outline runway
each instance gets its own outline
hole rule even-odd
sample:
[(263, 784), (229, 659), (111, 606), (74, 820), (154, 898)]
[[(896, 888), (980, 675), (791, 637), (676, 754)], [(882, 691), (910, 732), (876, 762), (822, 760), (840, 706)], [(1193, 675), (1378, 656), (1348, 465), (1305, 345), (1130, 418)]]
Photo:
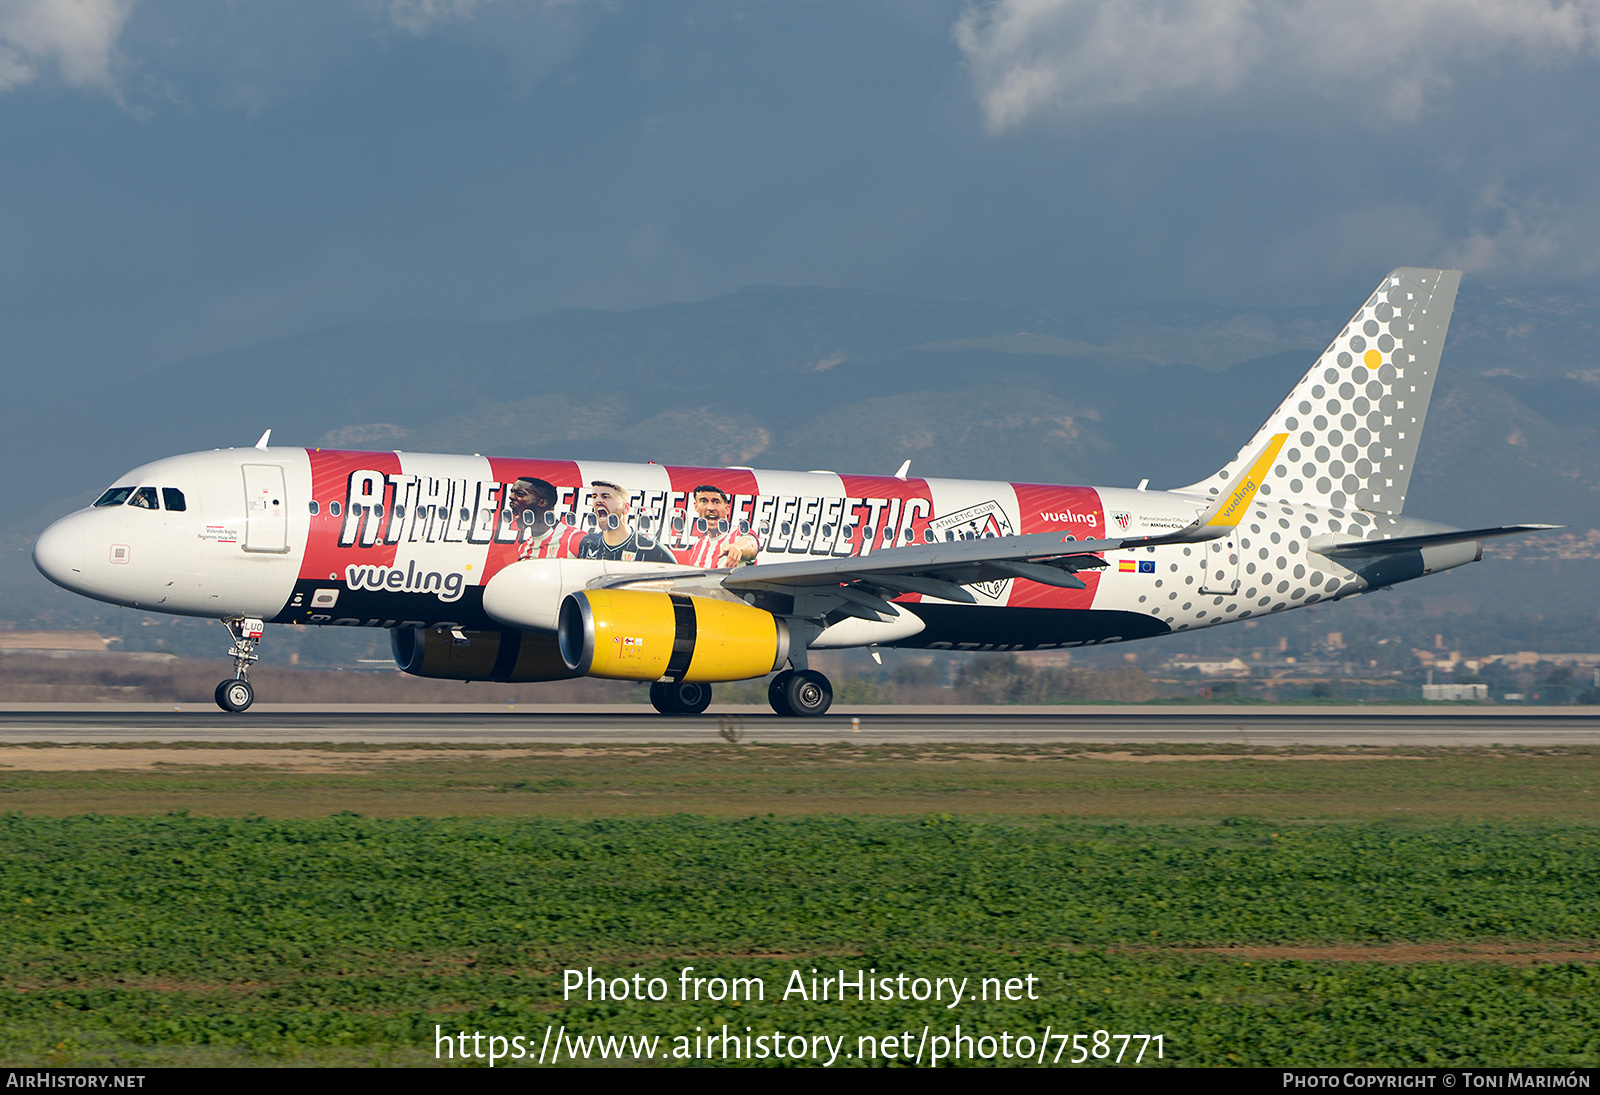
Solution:
[(0, 742), (82, 744), (153, 742), (565, 744), (712, 744), (731, 736), (747, 743), (806, 744), (847, 742), (857, 744), (1214, 743), (1260, 747), (1318, 745), (1417, 746), (1600, 745), (1600, 708), (1244, 707), (1201, 709), (1147, 706), (957, 707), (837, 707), (821, 719), (782, 719), (764, 707), (721, 706), (697, 717), (664, 717), (640, 706), (567, 707), (488, 705), (416, 708), (393, 705), (312, 706), (264, 703), (241, 715), (228, 715), (206, 705), (6, 705), (0, 708)]

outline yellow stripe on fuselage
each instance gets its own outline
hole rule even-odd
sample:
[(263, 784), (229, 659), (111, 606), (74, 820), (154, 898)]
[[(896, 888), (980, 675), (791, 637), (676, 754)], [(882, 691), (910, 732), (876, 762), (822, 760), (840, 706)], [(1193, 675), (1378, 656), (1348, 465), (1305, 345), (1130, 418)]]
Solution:
[(1252, 501), (1276, 457), (1288, 438), (1288, 433), (1281, 433), (1273, 436), (1266, 447), (1237, 483), (1232, 493), (1223, 500), (1221, 506), (1204, 524), (1208, 526), (1235, 527), (1239, 524)]

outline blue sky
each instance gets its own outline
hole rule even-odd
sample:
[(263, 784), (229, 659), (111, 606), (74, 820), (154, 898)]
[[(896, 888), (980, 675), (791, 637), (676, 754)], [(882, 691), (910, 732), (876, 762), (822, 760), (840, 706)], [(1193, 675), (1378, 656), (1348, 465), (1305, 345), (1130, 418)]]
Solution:
[(347, 320), (415, 317), (502, 319), (569, 305), (618, 308), (705, 298), (751, 284), (810, 284), (1005, 301), (1201, 299), (1242, 306), (1355, 301), (1394, 264), (1457, 264), (1492, 285), (1592, 290), (1600, 264), (1600, 0), (1206, 0), (1071, 0), (698, 3), (489, 0), (0, 0), (0, 342), (7, 371), (110, 375)]

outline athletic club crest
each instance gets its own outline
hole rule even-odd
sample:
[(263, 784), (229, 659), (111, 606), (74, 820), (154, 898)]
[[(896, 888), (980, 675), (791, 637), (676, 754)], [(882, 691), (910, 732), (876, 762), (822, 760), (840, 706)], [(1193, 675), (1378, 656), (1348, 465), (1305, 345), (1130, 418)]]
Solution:
[(1118, 528), (1124, 531), (1128, 529), (1131, 519), (1131, 514), (1124, 512), (1111, 514), (1112, 519)]
[[(998, 500), (991, 500), (946, 514), (929, 522), (928, 526), (939, 539), (976, 539), (1014, 535), (1014, 528), (1011, 518)], [(994, 581), (969, 583), (968, 588), (997, 603), (1005, 597), (1011, 578)]]

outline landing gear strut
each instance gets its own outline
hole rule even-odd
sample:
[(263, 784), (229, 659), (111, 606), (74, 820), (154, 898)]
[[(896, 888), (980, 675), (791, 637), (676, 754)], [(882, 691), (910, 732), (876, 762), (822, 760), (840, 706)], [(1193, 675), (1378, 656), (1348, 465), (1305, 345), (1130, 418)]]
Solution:
[(663, 714), (699, 714), (704, 712), (711, 702), (712, 692), (710, 685), (698, 682), (658, 682), (650, 685), (650, 700), (656, 710)]
[(242, 712), (251, 706), (254, 700), (254, 690), (248, 679), (249, 665), (259, 659), (256, 650), (264, 630), (263, 620), (253, 618), (230, 618), (223, 621), (234, 641), (228, 653), (234, 660), (234, 678), (220, 682), (214, 692), (215, 703), (223, 710), (233, 713)]
[(833, 694), (830, 682), (822, 673), (809, 669), (781, 671), (769, 684), (769, 703), (777, 714), (788, 717), (813, 717), (823, 715), (831, 705)]

